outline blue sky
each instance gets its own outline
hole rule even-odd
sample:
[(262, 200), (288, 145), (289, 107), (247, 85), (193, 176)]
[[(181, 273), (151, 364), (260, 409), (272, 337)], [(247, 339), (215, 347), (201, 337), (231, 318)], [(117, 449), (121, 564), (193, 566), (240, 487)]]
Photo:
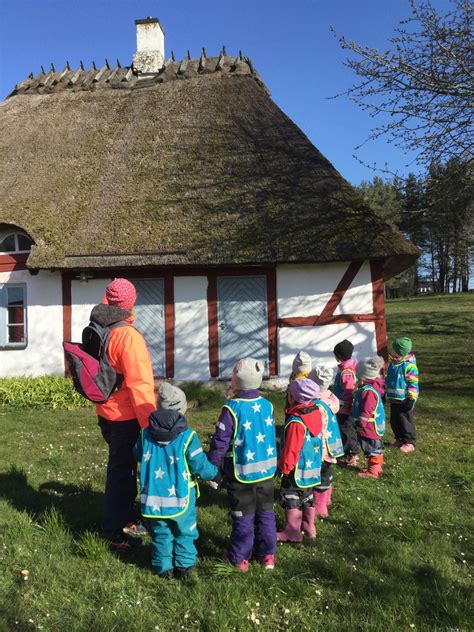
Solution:
[[(250, 57), (272, 94), (272, 98), (298, 125), (318, 148), (348, 180), (357, 185), (375, 174), (352, 157), (354, 147), (364, 141), (373, 123), (368, 114), (344, 97), (333, 100), (327, 98), (342, 91), (350, 85), (353, 75), (343, 64), (345, 55), (330, 31), (330, 25), (348, 38), (386, 50), (387, 41), (400, 20), (409, 16), (408, 0), (97, 0), (96, 0), (0, 0), (0, 99), (4, 99), (18, 83), (31, 72), (38, 74), (41, 66), (63, 68), (67, 59), (75, 69), (82, 59), (88, 69), (94, 59), (99, 67), (107, 57), (113, 63), (118, 56), (122, 65), (129, 65), (136, 46), (134, 19), (150, 16), (158, 17), (164, 28), (166, 53), (174, 50), (176, 59), (184, 57), (188, 49), (197, 58), (203, 45), (209, 55), (217, 54), (224, 43), (229, 54), (237, 54), (239, 50)], [(388, 164), (389, 168), (402, 174), (416, 166), (404, 167), (414, 158), (384, 141), (367, 144), (357, 155), (367, 163)], [(450, 6), (449, 0), (434, 0), (433, 4), (442, 10)]]

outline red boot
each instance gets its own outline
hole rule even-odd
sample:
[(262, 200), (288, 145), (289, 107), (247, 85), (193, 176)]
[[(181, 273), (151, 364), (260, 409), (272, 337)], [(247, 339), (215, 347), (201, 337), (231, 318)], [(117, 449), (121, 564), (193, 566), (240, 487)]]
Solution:
[(368, 468), (359, 472), (358, 476), (362, 478), (371, 478), (378, 479), (383, 472), (382, 466), (383, 462), (383, 456), (379, 456), (375, 457), (368, 457)]
[(316, 516), (323, 517), (328, 517), (328, 501), (330, 497), (330, 489), (322, 491), (313, 491), (314, 504), (315, 512)]
[(286, 523), (285, 527), (281, 532), (277, 532), (277, 541), (280, 542), (302, 543), (303, 537), (301, 532), (303, 512), (298, 509), (286, 509)]

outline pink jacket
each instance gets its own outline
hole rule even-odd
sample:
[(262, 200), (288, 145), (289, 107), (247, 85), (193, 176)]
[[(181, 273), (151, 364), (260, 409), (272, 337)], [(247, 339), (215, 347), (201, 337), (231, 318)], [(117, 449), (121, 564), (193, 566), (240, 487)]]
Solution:
[[(329, 390), (325, 390), (320, 392), (319, 399), (329, 407), (334, 414), (338, 413), (340, 405), (338, 398)], [(323, 452), (322, 456), (324, 461), (331, 463), (335, 463), (338, 461), (336, 459), (330, 456), (327, 450), (327, 445), (326, 441), (327, 437), (327, 428), (328, 420), (327, 415), (323, 410), (322, 414), (323, 420)]]
[[(374, 415), (378, 400), (374, 392), (370, 390), (366, 390), (362, 395), (362, 402), (359, 419), (354, 418), (357, 434), (361, 437), (369, 439), (380, 439), (375, 430), (374, 423), (369, 421)], [(380, 397), (383, 397), (385, 390), (384, 377), (380, 377), (373, 380), (364, 380), (363, 385), (370, 385), (379, 393)]]
[(341, 407), (340, 408), (339, 413), (348, 415), (351, 414), (354, 389), (357, 379), (355, 374), (357, 362), (353, 357), (347, 360), (342, 362), (337, 366), (340, 374), (340, 382), (342, 389), (342, 395), (340, 398)]

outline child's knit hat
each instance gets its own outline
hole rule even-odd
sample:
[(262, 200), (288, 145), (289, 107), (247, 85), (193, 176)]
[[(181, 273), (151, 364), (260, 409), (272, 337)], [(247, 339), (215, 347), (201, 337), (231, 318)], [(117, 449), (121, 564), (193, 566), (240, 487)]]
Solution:
[(253, 358), (243, 358), (236, 363), (233, 369), (231, 384), (231, 386), (234, 391), (241, 390), (255, 390), (259, 388), (262, 382), (264, 371), (264, 367), (263, 363)]
[(185, 393), (179, 388), (167, 382), (163, 382), (159, 387), (158, 392), (158, 405), (160, 410), (172, 410), (177, 411), (184, 415), (187, 410), (187, 401)]
[(105, 293), (105, 297), (109, 305), (115, 306), (127, 311), (131, 310), (135, 303), (137, 295), (135, 287), (129, 280), (122, 278), (117, 278), (107, 285)]
[(289, 386), (289, 391), (295, 401), (302, 404), (311, 402), (319, 398), (320, 389), (318, 384), (316, 384), (313, 380), (305, 378), (292, 381)]
[(330, 366), (326, 365), (319, 365), (314, 368), (308, 377), (318, 384), (321, 391), (327, 390), (334, 380), (334, 368)]
[(311, 358), (308, 353), (301, 351), (295, 356), (292, 365), (292, 371), (293, 375), (304, 374), (309, 374), (312, 368), (312, 362)]
[(352, 343), (346, 339), (341, 342), (335, 345), (333, 351), (335, 356), (343, 361), (349, 360), (352, 356), (354, 347)]
[(410, 338), (406, 337), (400, 337), (393, 341), (392, 346), (395, 352), (402, 357), (407, 356), (411, 352), (412, 348), (412, 342)]
[(373, 380), (381, 376), (381, 371), (384, 366), (384, 359), (379, 356), (375, 356), (371, 357), (367, 357), (359, 361), (357, 365), (356, 372), (358, 378), (363, 381), (369, 380)]

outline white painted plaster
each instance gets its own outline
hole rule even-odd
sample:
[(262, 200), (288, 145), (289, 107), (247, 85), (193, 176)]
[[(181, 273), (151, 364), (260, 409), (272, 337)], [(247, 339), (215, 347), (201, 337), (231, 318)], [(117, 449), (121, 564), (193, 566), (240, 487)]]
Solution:
[(89, 323), (91, 311), (93, 307), (101, 302), (107, 285), (111, 279), (93, 279), (82, 285), (78, 280), (73, 280), (71, 284), (71, 301), (72, 305), (71, 324), (71, 337), (73, 341), (80, 342), (83, 328)]
[(209, 380), (210, 376), (209, 367), (209, 347), (208, 336), (207, 277), (175, 277), (174, 282), (175, 316), (175, 380)]
[(373, 312), (373, 305), (372, 284), (370, 268), (370, 263), (365, 261), (346, 292), (343, 297), (340, 303), (334, 312), (335, 315), (348, 314), (364, 314)]
[(28, 343), (26, 349), (11, 350), (0, 350), (0, 377), (5, 377), (25, 375), (36, 376), (48, 374), (62, 374), (64, 370), (64, 358), (62, 346), (63, 332), (63, 320), (61, 275), (57, 272), (41, 271), (36, 275), (31, 275), (28, 271), (0, 272), (0, 284), (8, 283), (26, 283), (27, 315), (27, 335)]
[(335, 345), (345, 339), (350, 340), (354, 346), (354, 357), (357, 359), (376, 354), (375, 324), (371, 322), (364, 322), (360, 323), (334, 324), (318, 327), (286, 327), (279, 329), (279, 375), (283, 377), (291, 374), (293, 358), (300, 351), (306, 351), (311, 357), (314, 365), (321, 363), (336, 365), (333, 353), (333, 349)]
[[(294, 265), (286, 264), (277, 266), (277, 290), (278, 316), (282, 318), (311, 316), (320, 314), (331, 297), (341, 279), (348, 268), (349, 262), (345, 263)], [(372, 313), (372, 289), (369, 263), (365, 261), (334, 314), (359, 313)]]

